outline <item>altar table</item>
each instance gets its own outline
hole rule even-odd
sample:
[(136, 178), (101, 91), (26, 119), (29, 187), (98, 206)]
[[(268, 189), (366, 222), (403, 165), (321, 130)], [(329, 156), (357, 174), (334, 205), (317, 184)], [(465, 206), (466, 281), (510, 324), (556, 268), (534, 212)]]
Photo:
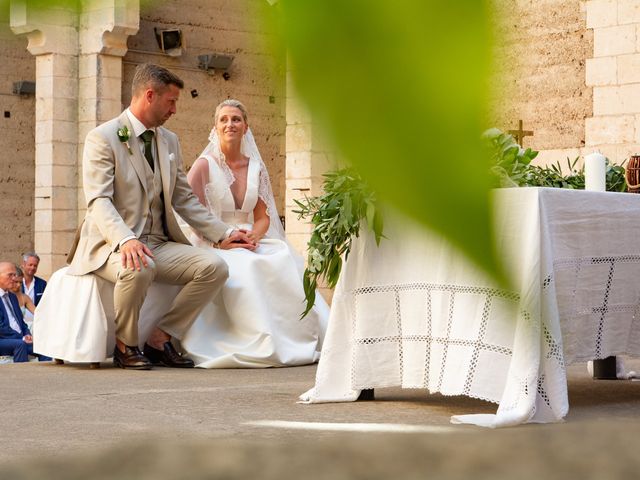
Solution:
[(566, 364), (617, 355), (640, 356), (640, 195), (542, 188), (497, 189), (492, 194), (495, 216), (497, 248), (511, 280), (511, 288), (501, 288), (452, 247), (447, 241), (408, 223), (386, 218), (385, 238), (377, 248), (373, 235), (363, 229), (344, 265), (333, 299), (329, 324), (314, 387), (300, 397), (304, 403), (355, 401), (362, 390), (386, 387), (421, 388), (447, 395), (461, 395), (499, 403), (496, 415), (464, 415), (452, 417), (452, 422), (497, 427), (532, 422), (560, 422), (568, 411)]

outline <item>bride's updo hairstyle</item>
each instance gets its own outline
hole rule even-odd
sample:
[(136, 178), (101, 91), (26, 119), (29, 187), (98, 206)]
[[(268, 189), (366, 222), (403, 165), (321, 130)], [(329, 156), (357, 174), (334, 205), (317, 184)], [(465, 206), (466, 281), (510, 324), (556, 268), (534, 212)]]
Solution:
[(214, 116), (214, 125), (217, 125), (217, 123), (220, 111), (223, 107), (234, 107), (240, 110), (242, 114), (244, 120), (248, 125), (248, 119), (247, 110), (245, 106), (239, 101), (234, 99), (227, 99), (220, 103), (216, 108)]

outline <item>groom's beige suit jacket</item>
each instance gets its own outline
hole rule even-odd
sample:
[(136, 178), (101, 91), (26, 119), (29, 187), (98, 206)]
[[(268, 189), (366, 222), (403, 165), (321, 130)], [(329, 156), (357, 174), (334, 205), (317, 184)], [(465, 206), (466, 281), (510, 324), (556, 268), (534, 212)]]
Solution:
[[(87, 205), (86, 216), (78, 231), (68, 258), (69, 274), (80, 275), (95, 271), (105, 264), (110, 254), (118, 249), (121, 241), (128, 237), (140, 237), (150, 212), (145, 169), (146, 160), (142, 153), (141, 140), (134, 136), (133, 128), (125, 111), (120, 116), (93, 129), (86, 137), (83, 158), (83, 187)], [(161, 126), (156, 131), (157, 163), (160, 167), (167, 233), (169, 240), (190, 245), (177, 221), (174, 211), (191, 226), (206, 238), (214, 242), (221, 240), (229, 226), (213, 217), (192, 192), (182, 166), (182, 155), (177, 135)], [(117, 130), (123, 126), (127, 126), (130, 136), (128, 143), (131, 151), (118, 139)]]

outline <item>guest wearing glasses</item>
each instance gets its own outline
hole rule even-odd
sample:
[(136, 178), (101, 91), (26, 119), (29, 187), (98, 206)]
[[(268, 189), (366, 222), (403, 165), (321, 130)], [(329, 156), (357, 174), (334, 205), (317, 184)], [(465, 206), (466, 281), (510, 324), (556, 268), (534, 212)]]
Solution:
[[(33, 339), (30, 331), (23, 319), (23, 317), (17, 297), (12, 291), (15, 287), (17, 275), (15, 264), (8, 262), (0, 262), (0, 355), (12, 355), (14, 363), (28, 362), (28, 355), (33, 355)], [(47, 357), (39, 356), (39, 360), (51, 360)]]

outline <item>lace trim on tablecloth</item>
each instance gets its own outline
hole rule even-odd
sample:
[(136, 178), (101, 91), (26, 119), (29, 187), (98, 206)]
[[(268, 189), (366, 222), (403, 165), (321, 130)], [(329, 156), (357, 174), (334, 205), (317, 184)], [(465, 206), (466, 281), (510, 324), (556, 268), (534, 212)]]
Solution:
[[(463, 395), (496, 403), (501, 399), (488, 397), (473, 392), (472, 386), (480, 353), (484, 351), (492, 352), (509, 357), (512, 355), (512, 349), (502, 345), (488, 342), (486, 336), (492, 301), (498, 297), (512, 302), (517, 306), (521, 297), (516, 293), (501, 289), (488, 287), (419, 283), (405, 284), (369, 286), (346, 293), (353, 296), (356, 307), (352, 310), (353, 314), (352, 321), (354, 344), (351, 378), (351, 383), (354, 389), (375, 388), (398, 386), (396, 382), (389, 381), (367, 386), (359, 385), (356, 369), (356, 351), (358, 345), (365, 346), (386, 343), (396, 343), (398, 347), (399, 378), (403, 379), (404, 361), (403, 342), (424, 342), (426, 347), (425, 371), (421, 385), (402, 386), (404, 388), (429, 388), (431, 350), (434, 345), (441, 345), (443, 348), (441, 365), (436, 386), (433, 390), (449, 396)], [(366, 296), (373, 293), (387, 293), (394, 296), (395, 313), (397, 326), (397, 335), (391, 335), (375, 337), (357, 337), (357, 301), (365, 301)], [(455, 301), (455, 294), (467, 293), (485, 296), (479, 331), (475, 339), (452, 338), (451, 331)], [(424, 292), (427, 307), (426, 334), (420, 335), (410, 335), (402, 332), (402, 316), (399, 293), (408, 291), (417, 291)], [(462, 391), (457, 393), (441, 392), (450, 346), (462, 346), (472, 348), (471, 360)], [(452, 293), (445, 336), (440, 336), (432, 334), (431, 315), (431, 293), (435, 291)], [(530, 317), (526, 312), (520, 312), (521, 316)]]
[[(568, 300), (558, 305), (561, 317), (569, 321), (592, 316), (596, 321), (595, 355), (578, 355), (568, 363), (604, 358), (611, 355), (627, 353), (633, 355), (638, 353), (623, 349), (617, 353), (606, 349), (603, 339), (605, 335), (608, 320), (612, 314), (627, 314), (631, 316), (630, 337), (634, 333), (640, 335), (640, 290), (636, 292), (635, 298), (630, 298), (625, 301), (614, 302), (613, 297), (615, 284), (624, 285), (628, 282), (636, 283), (640, 272), (640, 255), (628, 254), (611, 256), (593, 256), (556, 259), (553, 263), (554, 273), (547, 276), (543, 282), (543, 288), (547, 288), (558, 274), (572, 275), (572, 278), (567, 279), (572, 286)], [(595, 273), (601, 277), (601, 281), (591, 280), (591, 285), (600, 285), (601, 298), (597, 297), (598, 291), (591, 294), (587, 305), (580, 303), (578, 292), (585, 289), (584, 279)], [(630, 265), (639, 267), (636, 269), (624, 269), (619, 266)], [(608, 267), (602, 271), (598, 271), (592, 267)]]

